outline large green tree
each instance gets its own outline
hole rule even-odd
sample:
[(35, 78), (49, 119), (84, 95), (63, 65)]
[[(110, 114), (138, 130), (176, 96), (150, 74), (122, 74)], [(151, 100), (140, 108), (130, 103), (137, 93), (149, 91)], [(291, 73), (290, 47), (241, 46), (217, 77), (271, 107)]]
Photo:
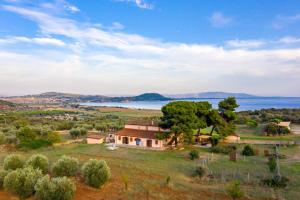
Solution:
[(236, 127), (234, 123), (234, 120), (235, 122), (237, 116), (235, 111), (239, 106), (237, 103), (236, 98), (234, 97), (229, 97), (219, 102), (218, 107), (219, 112), (222, 118), (223, 118), (223, 122), (218, 126), (218, 133), (223, 137), (225, 137), (230, 134), (234, 133)]
[(161, 119), (160, 128), (170, 129), (170, 134), (172, 137), (172, 143), (174, 142), (176, 147), (177, 146), (179, 137), (183, 136), (186, 142), (191, 142), (193, 133), (193, 130), (196, 129), (199, 121), (197, 115), (196, 116), (197, 111), (197, 107), (195, 103), (194, 102), (182, 101), (175, 101), (177, 102), (172, 102), (166, 105), (162, 108), (163, 117)]
[(200, 134), (200, 130), (207, 127), (209, 122), (209, 120), (208, 122), (210, 111), (211, 113), (212, 106), (209, 102), (205, 101), (201, 102), (195, 102), (196, 108), (196, 115), (198, 119), (197, 120), (197, 129), (198, 129), (197, 133)]

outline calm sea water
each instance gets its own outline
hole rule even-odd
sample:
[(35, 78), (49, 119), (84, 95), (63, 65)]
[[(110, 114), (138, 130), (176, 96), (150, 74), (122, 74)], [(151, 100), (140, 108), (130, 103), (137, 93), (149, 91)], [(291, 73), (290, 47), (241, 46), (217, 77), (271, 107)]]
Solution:
[[(238, 104), (240, 105), (238, 109), (237, 108), (238, 111), (251, 110), (257, 110), (267, 108), (300, 108), (300, 97), (283, 97), (279, 98), (275, 97), (270, 97), (268, 98), (261, 98), (241, 99), (237, 99)], [(94, 106), (98, 106), (119, 107), (129, 108), (144, 109), (155, 109), (159, 110), (163, 106), (170, 102), (171, 101), (133, 101), (131, 102), (112, 102), (94, 103), (88, 102), (90, 103), (82, 103), (81, 105)], [(216, 109), (218, 102), (222, 100), (223, 99), (207, 99), (203, 98), (201, 99), (183, 99), (186, 101), (206, 101), (210, 102)]]

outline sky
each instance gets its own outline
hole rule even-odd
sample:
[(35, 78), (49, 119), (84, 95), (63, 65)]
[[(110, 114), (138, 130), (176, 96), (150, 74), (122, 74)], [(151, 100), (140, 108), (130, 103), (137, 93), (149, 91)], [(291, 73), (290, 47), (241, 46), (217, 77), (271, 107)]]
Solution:
[(173, 94), (214, 91), (241, 92), (265, 96), (300, 96), (300, 0), (294, 0), (146, 0), (13, 0), (0, 0), (0, 95), (14, 95), (35, 94), (52, 91), (86, 94), (117, 95), (134, 95), (147, 92), (156, 92), (164, 94)]

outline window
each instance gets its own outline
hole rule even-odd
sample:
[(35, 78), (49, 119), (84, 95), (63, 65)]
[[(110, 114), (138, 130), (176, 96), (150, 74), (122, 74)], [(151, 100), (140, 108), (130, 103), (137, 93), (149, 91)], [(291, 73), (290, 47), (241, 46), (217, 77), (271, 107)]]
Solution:
[(120, 137), (119, 135), (118, 140), (121, 140), (121, 136)]
[(155, 140), (155, 144), (158, 145), (158, 140)]
[(130, 142), (134, 141), (133, 140), (132, 136), (131, 138), (130, 136)]

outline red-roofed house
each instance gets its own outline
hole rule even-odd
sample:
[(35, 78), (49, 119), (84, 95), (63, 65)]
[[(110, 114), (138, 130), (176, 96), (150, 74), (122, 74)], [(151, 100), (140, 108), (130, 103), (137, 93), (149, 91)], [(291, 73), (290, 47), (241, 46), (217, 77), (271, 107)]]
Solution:
[(115, 141), (116, 145), (122, 145), (140, 147), (147, 147), (151, 148), (164, 149), (166, 142), (165, 140), (158, 140), (156, 137), (157, 134), (162, 133), (167, 131), (160, 128), (156, 126), (148, 125), (143, 125), (127, 124), (124, 129), (123, 129), (119, 131), (115, 134)]

